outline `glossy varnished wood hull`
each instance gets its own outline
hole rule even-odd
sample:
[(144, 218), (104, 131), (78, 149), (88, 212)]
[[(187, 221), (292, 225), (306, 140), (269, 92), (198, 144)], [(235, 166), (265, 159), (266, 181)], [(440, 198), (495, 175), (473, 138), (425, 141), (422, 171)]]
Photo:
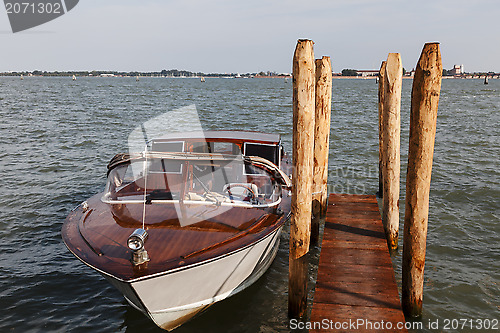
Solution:
[(142, 226), (140, 221), (133, 219), (136, 210), (142, 210), (141, 205), (129, 205), (124, 208), (128, 212), (118, 216), (115, 205), (104, 204), (100, 200), (100, 194), (88, 199), (86, 205), (90, 208), (84, 209), (81, 204), (67, 217), (62, 229), (63, 240), (70, 251), (83, 262), (101, 272), (122, 281), (129, 281), (169, 271), (176, 270), (219, 257), (248, 246), (259, 241), (282, 226), (288, 218), (290, 197), (285, 195), (278, 209), (235, 208), (224, 212), (208, 221), (203, 221), (187, 227), (180, 227), (173, 208), (148, 206), (148, 222), (144, 225), (149, 234), (145, 247), (149, 253), (150, 261), (142, 265), (136, 266), (131, 263), (131, 251), (126, 245), (128, 236), (137, 228)]

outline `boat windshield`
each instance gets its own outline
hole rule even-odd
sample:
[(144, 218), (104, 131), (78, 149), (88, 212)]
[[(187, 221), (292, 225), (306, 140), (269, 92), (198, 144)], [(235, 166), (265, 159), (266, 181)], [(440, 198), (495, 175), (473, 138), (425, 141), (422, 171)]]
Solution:
[(178, 203), (188, 205), (210, 205), (240, 207), (275, 207), (281, 202), (281, 192), (283, 181), (276, 166), (272, 163), (258, 158), (253, 159), (237, 155), (194, 153), (149, 153), (127, 159), (124, 163), (119, 163), (109, 171), (107, 185), (101, 201), (111, 204), (165, 204)]

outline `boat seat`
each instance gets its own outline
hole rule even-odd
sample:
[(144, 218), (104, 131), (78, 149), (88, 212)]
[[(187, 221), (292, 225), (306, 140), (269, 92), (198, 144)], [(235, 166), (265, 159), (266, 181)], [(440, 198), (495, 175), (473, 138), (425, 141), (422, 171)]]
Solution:
[(245, 196), (252, 195), (248, 192), (253, 192), (254, 197), (258, 197), (259, 194), (257, 185), (252, 183), (229, 183), (224, 185), (223, 189), (223, 193), (230, 192), (234, 196)]

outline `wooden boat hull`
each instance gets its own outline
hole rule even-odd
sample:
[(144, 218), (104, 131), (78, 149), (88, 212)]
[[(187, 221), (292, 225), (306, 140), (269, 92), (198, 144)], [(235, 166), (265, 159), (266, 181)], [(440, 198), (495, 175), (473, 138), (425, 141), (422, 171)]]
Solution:
[(237, 293), (243, 290), (259, 279), (269, 267), (275, 258), (280, 242), (281, 226), (266, 237), (255, 243), (232, 253), (185, 268), (126, 282), (109, 275), (103, 274), (105, 278), (123, 294), (125, 298), (132, 306), (141, 311), (149, 317), (160, 327), (167, 330), (172, 330), (184, 323), (213, 304)]

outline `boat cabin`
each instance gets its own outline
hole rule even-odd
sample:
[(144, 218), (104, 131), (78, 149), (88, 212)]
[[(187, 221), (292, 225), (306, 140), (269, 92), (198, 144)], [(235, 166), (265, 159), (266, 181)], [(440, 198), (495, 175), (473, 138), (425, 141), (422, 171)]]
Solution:
[(288, 177), (280, 170), (283, 149), (278, 135), (249, 132), (218, 131), (172, 134), (149, 141), (145, 151), (129, 155), (121, 154), (115, 156), (108, 166), (108, 180), (102, 201), (111, 204), (162, 204), (207, 205), (238, 207), (254, 207), (267, 208), (277, 206), (281, 200), (282, 185), (290, 186)]

